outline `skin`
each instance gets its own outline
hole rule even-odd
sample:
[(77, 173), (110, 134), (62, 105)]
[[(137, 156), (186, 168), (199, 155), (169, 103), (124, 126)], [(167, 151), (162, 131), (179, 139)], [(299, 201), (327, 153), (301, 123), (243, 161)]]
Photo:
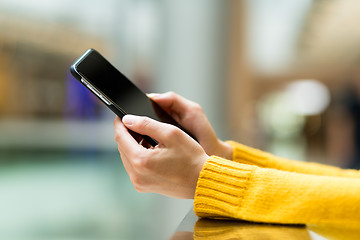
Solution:
[[(123, 116), (122, 122), (118, 116), (114, 119), (115, 138), (125, 168), (136, 190), (140, 192), (152, 192), (161, 194), (172, 197), (189, 199), (194, 198), (197, 181), (201, 170), (210, 155), (215, 155), (229, 159), (232, 159), (232, 147), (226, 143), (218, 139), (212, 127), (199, 104), (190, 101), (172, 92), (161, 94), (149, 94), (148, 96), (159, 105), (187, 130), (197, 138), (199, 143), (178, 128), (172, 125), (156, 121), (147, 117), (129, 115)], [(143, 135), (147, 135), (157, 140), (159, 143), (156, 147), (152, 148), (139, 144), (131, 135), (128, 131), (128, 129)]]

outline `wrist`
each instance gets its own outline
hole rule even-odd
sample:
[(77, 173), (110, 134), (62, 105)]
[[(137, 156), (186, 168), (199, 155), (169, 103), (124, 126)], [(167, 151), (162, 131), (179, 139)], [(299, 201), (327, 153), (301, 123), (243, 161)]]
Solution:
[(229, 144), (223, 141), (219, 140), (218, 139), (219, 143), (218, 142), (219, 147), (220, 151), (219, 150), (218, 156), (226, 159), (231, 160), (233, 159), (233, 147)]
[(198, 162), (197, 166), (193, 168), (194, 172), (193, 176), (192, 174), (194, 180), (194, 184), (192, 188), (191, 189), (190, 198), (193, 199), (194, 199), (195, 194), (197, 186), (197, 183), (200, 176), (200, 172), (201, 172), (205, 164), (210, 157), (206, 154), (204, 154), (198, 158)]

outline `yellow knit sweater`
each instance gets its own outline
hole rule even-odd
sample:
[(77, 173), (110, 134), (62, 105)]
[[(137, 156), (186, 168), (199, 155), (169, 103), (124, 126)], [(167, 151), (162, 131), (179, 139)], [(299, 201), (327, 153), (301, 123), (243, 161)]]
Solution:
[(338, 168), (319, 164), (288, 160), (233, 142), (229, 142), (234, 148), (233, 161), (214, 156), (211, 156), (205, 164), (200, 174), (195, 195), (194, 210), (199, 217), (222, 218), (232, 218), (258, 222), (293, 224), (337, 224), (356, 225), (360, 224), (360, 172), (355, 170), (345, 170)]

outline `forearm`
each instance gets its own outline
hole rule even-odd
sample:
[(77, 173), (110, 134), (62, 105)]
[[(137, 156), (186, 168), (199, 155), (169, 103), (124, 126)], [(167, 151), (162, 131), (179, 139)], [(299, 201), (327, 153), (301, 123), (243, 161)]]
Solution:
[(260, 167), (269, 168), (293, 172), (311, 174), (315, 175), (336, 176), (343, 177), (360, 178), (360, 172), (356, 170), (347, 170), (336, 167), (331, 166), (317, 163), (303, 162), (294, 160), (290, 160), (285, 158), (275, 156), (269, 153), (240, 144), (232, 141), (226, 142), (233, 147), (233, 159), (231, 160), (241, 163), (255, 165)]
[(224, 218), (233, 218), (251, 221), (275, 223), (296, 224), (313, 224), (338, 223), (347, 224), (360, 223), (360, 180), (355, 178), (329, 177), (294, 173), (263, 168), (238, 163), (215, 157), (211, 157), (205, 165), (200, 175), (195, 196), (194, 209), (197, 215), (201, 217)]

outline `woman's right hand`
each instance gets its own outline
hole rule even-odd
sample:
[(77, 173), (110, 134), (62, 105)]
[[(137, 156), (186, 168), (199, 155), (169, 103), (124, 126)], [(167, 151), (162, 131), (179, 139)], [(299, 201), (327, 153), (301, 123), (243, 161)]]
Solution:
[(215, 132), (203, 111), (200, 105), (172, 92), (168, 92), (163, 94), (149, 94), (147, 95), (171, 116), (182, 126), (194, 136), (199, 142), (202, 147), (209, 156), (214, 155), (225, 158), (231, 160), (232, 158), (233, 151), (232, 147), (228, 144), (218, 139)]

